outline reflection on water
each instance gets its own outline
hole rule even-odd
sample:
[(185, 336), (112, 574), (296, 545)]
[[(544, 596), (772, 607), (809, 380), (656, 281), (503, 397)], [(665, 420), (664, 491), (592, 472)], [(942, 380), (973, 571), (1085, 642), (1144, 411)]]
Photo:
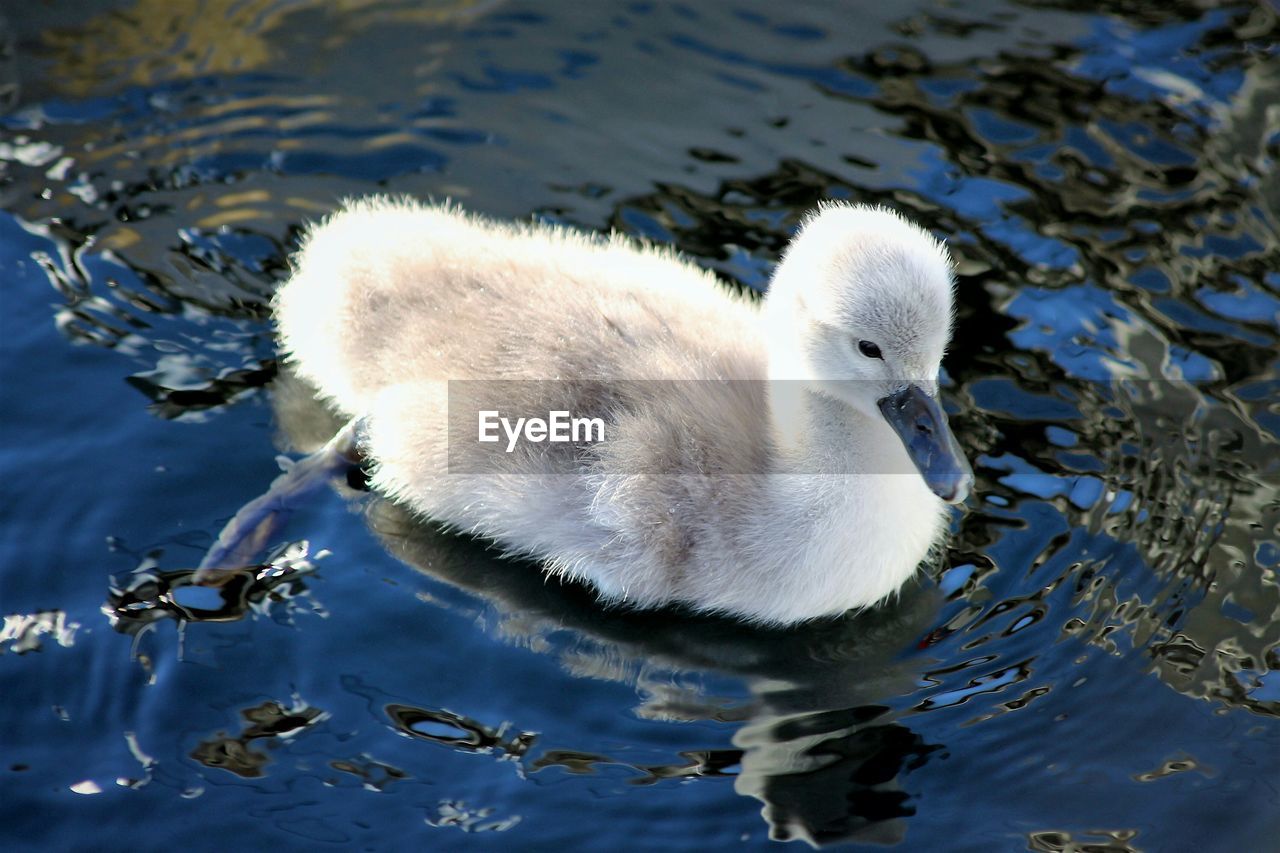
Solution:
[[(893, 657), (913, 642), (936, 609), (936, 598), (914, 594), (890, 612), (868, 614), (857, 620), (830, 620), (787, 631), (749, 630), (726, 620), (644, 613), (602, 613), (587, 590), (546, 581), (530, 566), (496, 560), (473, 545), (414, 521), (396, 507), (379, 502), (370, 508), (370, 522), (393, 555), (431, 575), (484, 596), (494, 605), (495, 633), (507, 640), (558, 656), (562, 667), (578, 677), (634, 683), (641, 696), (635, 713), (644, 718), (686, 723), (703, 719), (734, 724), (733, 748), (679, 752), (679, 761), (662, 764), (635, 763), (585, 750), (557, 748), (534, 753), (530, 772), (557, 766), (581, 774), (622, 767), (636, 773), (627, 784), (644, 785), (667, 779), (734, 776), (736, 790), (762, 799), (775, 836), (831, 840), (850, 836), (872, 824), (885, 824), (866, 837), (900, 837), (894, 819), (915, 813), (895, 779), (901, 771), (922, 765), (927, 754), (942, 747), (927, 744), (907, 726), (893, 720), (890, 708), (869, 703), (875, 696), (910, 691), (911, 673)], [(680, 674), (709, 669), (746, 678), (749, 693), (733, 698), (716, 696), (679, 681)], [(567, 630), (573, 633), (573, 644), (563, 647), (555, 638)]]
[(255, 740), (270, 744), (270, 739), (293, 737), (306, 728), (324, 720), (325, 713), (300, 701), (287, 708), (275, 701), (267, 701), (257, 706), (241, 710), (240, 714), (244, 721), (242, 730), (235, 738), (222, 731), (199, 743), (189, 757), (207, 767), (221, 769), (245, 778), (256, 778), (264, 775), (264, 768), (271, 758), (253, 744)]
[[(837, 4), (347, 2), (57, 3), (10, 12), (0, 57), (0, 252), (9, 276), (3, 321), (4, 469), (14, 490), (0, 555), (0, 667), (5, 784), (0, 835), (74, 847), (98, 827), (148, 825), (147, 843), (236, 832), (257, 844), (385, 846), (404, 837), (459, 846), (497, 830), (520, 845), (712, 847), (779, 839), (899, 844), (912, 849), (1263, 849), (1278, 827), (1270, 782), (1280, 767), (1280, 212), (1277, 17), (1268, 4), (1116, 3), (1105, 13), (1065, 0), (847, 8)], [(346, 488), (299, 512), (263, 563), (210, 580), (193, 569), (222, 522), (273, 478), (273, 440), (300, 452), (325, 442), (338, 425), (277, 367), (267, 307), (301, 226), (349, 195), (377, 191), (458, 197), (477, 210), (618, 230), (679, 247), (743, 288), (760, 289), (800, 214), (828, 196), (892, 204), (946, 237), (960, 264), (960, 319), (946, 366), (948, 403), (980, 480), (943, 559), (892, 608), (766, 633), (719, 620), (602, 610), (588, 596)], [(192, 797), (207, 804), (200, 818), (175, 807)]]
[(137, 0), (114, 9), (97, 12), (68, 26), (51, 26), (40, 33), (42, 45), (55, 59), (58, 73), (57, 88), (80, 97), (101, 91), (103, 80), (147, 86), (200, 76), (249, 72), (278, 58), (290, 16), (317, 16), (351, 29), (386, 23), (442, 24), (472, 20), (492, 3), (463, 0), (425, 4), (382, 0), (341, 0), (325, 3), (314, 0), (208, 0), (198, 3), (176, 4), (162, 0)]

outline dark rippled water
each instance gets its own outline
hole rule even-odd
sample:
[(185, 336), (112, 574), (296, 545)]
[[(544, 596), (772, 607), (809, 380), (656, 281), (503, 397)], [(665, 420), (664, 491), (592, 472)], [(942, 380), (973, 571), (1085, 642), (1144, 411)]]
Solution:
[[(323, 849), (703, 849), (770, 846), (769, 838), (898, 845), (911, 850), (1269, 850), (1280, 832), (1280, 436), (1280, 61), (1275, 7), (1252, 3), (1055, 0), (865, 3), (318, 2), (311, 0), (7, 2), (0, 73), (0, 371), (0, 467), (0, 838), (5, 849)], [(776, 633), (675, 614), (602, 613), (582, 590), (543, 583), (536, 570), (419, 526), (366, 496), (323, 493), (292, 520), (274, 560), (215, 587), (192, 586), (190, 574), (223, 522), (274, 477), (278, 449), (308, 447), (333, 427), (277, 370), (267, 305), (301, 225), (348, 196), (380, 190), (458, 199), (478, 211), (620, 230), (674, 245), (745, 287), (759, 289), (801, 212), (826, 196), (891, 203), (946, 236), (960, 263), (960, 321), (946, 366), (955, 424), (980, 480), (945, 556), (891, 608)]]

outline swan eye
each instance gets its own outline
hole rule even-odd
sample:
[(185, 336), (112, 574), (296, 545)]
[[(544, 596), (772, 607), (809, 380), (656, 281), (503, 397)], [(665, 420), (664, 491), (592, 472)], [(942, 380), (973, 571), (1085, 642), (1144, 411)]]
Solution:
[(859, 352), (866, 357), (883, 360), (883, 355), (879, 347), (874, 343), (864, 340), (860, 340), (857, 345)]

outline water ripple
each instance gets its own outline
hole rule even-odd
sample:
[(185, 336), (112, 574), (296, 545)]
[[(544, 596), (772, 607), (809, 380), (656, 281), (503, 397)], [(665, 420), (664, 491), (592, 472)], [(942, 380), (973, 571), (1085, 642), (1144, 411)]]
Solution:
[[(955, 847), (962, 815), (969, 849), (1257, 849), (1275, 830), (1267, 800), (1280, 715), (1280, 275), (1277, 13), (1267, 4), (1121, 1), (1103, 13), (1077, 0), (1018, 0), (988, 9), (889, 7), (837, 15), (819, 5), (541, 4), (270, 0), (179, 3), (127, 0), (86, 13), (66, 0), (34, 7), (0, 49), (0, 254), (13, 271), (11, 355), (1, 388), (22, 442), (0, 455), (29, 492), (6, 511), (6, 528), (36, 532), (4, 551), (4, 573), (3, 676), (13, 696), (3, 729), (17, 733), (5, 827), (24, 833), (33, 815), (87, 816), (96, 802), (188, 838), (148, 809), (181, 797), (217, 800), (207, 814), (248, 814), (258, 841), (385, 845), (387, 834), (502, 831), (520, 844), (616, 846), (642, 836), (703, 848), (771, 838)], [(675, 613), (600, 612), (587, 592), (453, 538), (373, 499), (346, 507), (336, 496), (291, 523), (285, 548), (214, 583), (190, 564), (234, 506), (215, 504), (228, 445), (271, 468), (265, 398), (288, 448), (314, 448), (336, 424), (276, 362), (268, 305), (302, 227), (348, 196), (380, 190), (460, 198), (479, 210), (623, 232), (677, 247), (743, 289), (760, 291), (805, 209), (827, 197), (893, 205), (947, 238), (959, 266), (959, 319), (943, 387), (979, 479), (976, 501), (955, 521), (949, 546), (895, 607), (776, 633)], [(177, 514), (175, 493), (140, 486), (139, 474), (186, 463), (211, 499), (197, 516)], [(112, 535), (136, 524), (164, 545), (132, 555)], [(265, 469), (225, 488), (247, 500), (275, 473)], [(104, 565), (124, 569), (100, 601)], [(322, 576), (307, 555), (333, 550)]]

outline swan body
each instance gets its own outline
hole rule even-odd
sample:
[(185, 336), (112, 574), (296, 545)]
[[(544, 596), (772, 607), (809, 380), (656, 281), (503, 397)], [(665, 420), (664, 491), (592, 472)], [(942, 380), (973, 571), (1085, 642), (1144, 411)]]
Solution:
[[(447, 206), (374, 198), (352, 203), (309, 231), (274, 305), (283, 349), (296, 372), (359, 426), (360, 449), (371, 465), (371, 486), (420, 514), (545, 561), (550, 571), (592, 583), (605, 599), (649, 607), (675, 603), (779, 625), (871, 605), (891, 595), (907, 580), (945, 529), (945, 501), (963, 501), (972, 477), (936, 401), (938, 368), (951, 331), (953, 281), (949, 256), (933, 237), (889, 211), (845, 204), (825, 204), (807, 219), (779, 264), (764, 302), (734, 292), (670, 251), (551, 226), (500, 224)], [(603, 440), (568, 442), (480, 443), (475, 417), (486, 405), (514, 421), (559, 411), (603, 422)]]

